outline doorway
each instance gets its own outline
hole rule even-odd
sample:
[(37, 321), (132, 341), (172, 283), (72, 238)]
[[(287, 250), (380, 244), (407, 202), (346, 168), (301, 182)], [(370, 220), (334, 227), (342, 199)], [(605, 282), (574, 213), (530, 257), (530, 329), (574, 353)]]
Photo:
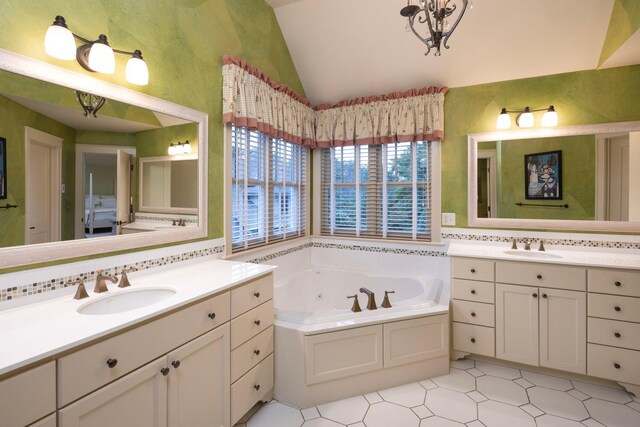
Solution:
[(477, 205), (477, 214), (478, 218), (498, 218), (497, 193), (496, 172), (497, 168), (496, 164), (497, 154), (495, 149), (488, 149), (486, 150), (478, 150), (477, 171), (478, 182), (477, 183), (478, 194)]

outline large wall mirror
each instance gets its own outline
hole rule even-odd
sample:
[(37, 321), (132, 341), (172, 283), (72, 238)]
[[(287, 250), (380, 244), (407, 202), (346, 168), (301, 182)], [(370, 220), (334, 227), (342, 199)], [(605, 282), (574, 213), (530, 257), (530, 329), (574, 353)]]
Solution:
[(494, 227), (626, 232), (640, 232), (640, 195), (634, 187), (640, 180), (640, 122), (624, 122), (597, 125), (577, 126), (549, 129), (521, 130), (468, 135), (468, 211), (469, 225), (473, 227)]
[[(0, 202), (0, 268), (207, 237), (207, 114), (136, 92), (77, 73), (0, 49), (0, 136), (3, 140), (1, 182), (3, 193)], [(156, 209), (141, 204), (142, 161), (166, 156), (170, 145), (189, 140), (191, 152), (188, 156), (167, 156), (168, 186), (172, 183), (188, 190), (176, 197), (184, 209)], [(97, 106), (98, 101), (78, 92), (106, 99), (95, 115), (80, 106), (79, 97)], [(129, 226), (146, 233), (127, 233)], [(176, 216), (182, 219), (180, 228), (174, 227)], [(171, 164), (180, 159), (182, 167), (171, 168)]]

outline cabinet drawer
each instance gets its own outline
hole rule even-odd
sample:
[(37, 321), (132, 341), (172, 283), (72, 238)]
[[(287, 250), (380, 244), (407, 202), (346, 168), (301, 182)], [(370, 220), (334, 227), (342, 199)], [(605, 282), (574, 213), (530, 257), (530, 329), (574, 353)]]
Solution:
[(468, 301), (452, 300), (452, 317), (453, 321), (467, 323), (484, 326), (493, 327), (495, 326), (495, 316), (494, 305), (490, 304), (471, 302)]
[(234, 318), (273, 298), (273, 277), (271, 273), (269, 275), (258, 279), (231, 291), (231, 317)]
[(591, 292), (640, 297), (640, 271), (627, 271), (600, 269), (588, 269), (588, 275), (589, 291)]
[(596, 294), (590, 293), (588, 299), (588, 316), (593, 317), (597, 317), (609, 319), (636, 322), (640, 322), (640, 298), (610, 295)]
[(448, 315), (440, 315), (387, 323), (383, 324), (384, 360), (384, 367), (387, 368), (448, 355), (449, 346)]
[(231, 348), (234, 349), (262, 331), (268, 328), (273, 324), (274, 316), (273, 301), (270, 300), (265, 303), (242, 315), (236, 318), (231, 321)]
[(253, 338), (232, 351), (231, 356), (231, 382), (234, 382), (254, 366), (263, 360), (273, 352), (273, 327), (270, 327)]
[[(58, 407), (62, 407), (79, 398), (185, 343), (222, 324), (229, 320), (230, 302), (228, 292), (151, 322), (58, 359)], [(109, 359), (118, 362), (111, 368), (106, 364)]]
[(586, 269), (580, 267), (562, 266), (538, 263), (520, 262), (500, 261), (496, 263), (496, 282), (512, 284), (516, 284), (561, 289), (584, 291), (586, 290)]
[(55, 411), (55, 362), (52, 361), (44, 365), (32, 369), (11, 377), (0, 382), (0, 424), (4, 427), (21, 427), (29, 424)]
[(470, 258), (462, 258), (454, 257), (451, 261), (451, 267), (452, 277), (456, 278), (465, 279), (485, 281), (494, 281), (494, 261), (490, 260)]
[(638, 384), (640, 383), (640, 352), (638, 351), (610, 347), (593, 344), (588, 344), (587, 355), (588, 363), (587, 374), (620, 382)]
[(231, 386), (231, 424), (233, 425), (256, 403), (261, 400), (270, 392), (273, 387), (274, 375), (274, 359), (272, 354), (248, 372)]
[(56, 415), (55, 413), (35, 423), (30, 425), (29, 427), (56, 427), (57, 423), (56, 419)]
[(495, 356), (495, 329), (488, 327), (464, 324), (463, 323), (453, 322), (453, 348), (455, 350), (493, 357)]
[(593, 343), (600, 344), (636, 350), (640, 350), (640, 324), (605, 319), (593, 318), (588, 318), (588, 342)]
[(472, 301), (493, 304), (495, 300), (495, 294), (494, 283), (470, 280), (458, 279), (452, 279), (452, 298), (462, 300)]

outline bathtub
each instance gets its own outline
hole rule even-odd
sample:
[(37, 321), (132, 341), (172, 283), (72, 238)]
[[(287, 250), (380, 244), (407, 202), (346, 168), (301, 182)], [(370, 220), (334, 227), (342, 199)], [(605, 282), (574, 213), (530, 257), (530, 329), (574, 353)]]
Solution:
[[(276, 282), (274, 288), (274, 305), (276, 309), (275, 336), (275, 376), (274, 397), (280, 401), (303, 408), (445, 374), (449, 372), (449, 335), (448, 292), (441, 280), (432, 278), (382, 276), (345, 270), (311, 267), (298, 272)], [(374, 292), (378, 309), (366, 310), (367, 296), (358, 290), (363, 286)], [(353, 301), (346, 296), (358, 294), (362, 312), (351, 312)], [(392, 308), (381, 307), (385, 291), (396, 291), (389, 295)]]

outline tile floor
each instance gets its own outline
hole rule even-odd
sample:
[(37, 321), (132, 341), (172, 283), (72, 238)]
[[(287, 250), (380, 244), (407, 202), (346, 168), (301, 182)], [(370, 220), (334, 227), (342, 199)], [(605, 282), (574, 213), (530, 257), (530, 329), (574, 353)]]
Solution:
[(244, 424), (239, 424), (235, 427), (370, 427), (553, 427), (640, 427), (640, 399), (626, 393), (623, 389), (601, 386), (561, 377), (556, 377), (467, 359), (453, 362), (450, 374), (443, 376), (300, 410), (282, 403), (273, 401), (265, 405)]

